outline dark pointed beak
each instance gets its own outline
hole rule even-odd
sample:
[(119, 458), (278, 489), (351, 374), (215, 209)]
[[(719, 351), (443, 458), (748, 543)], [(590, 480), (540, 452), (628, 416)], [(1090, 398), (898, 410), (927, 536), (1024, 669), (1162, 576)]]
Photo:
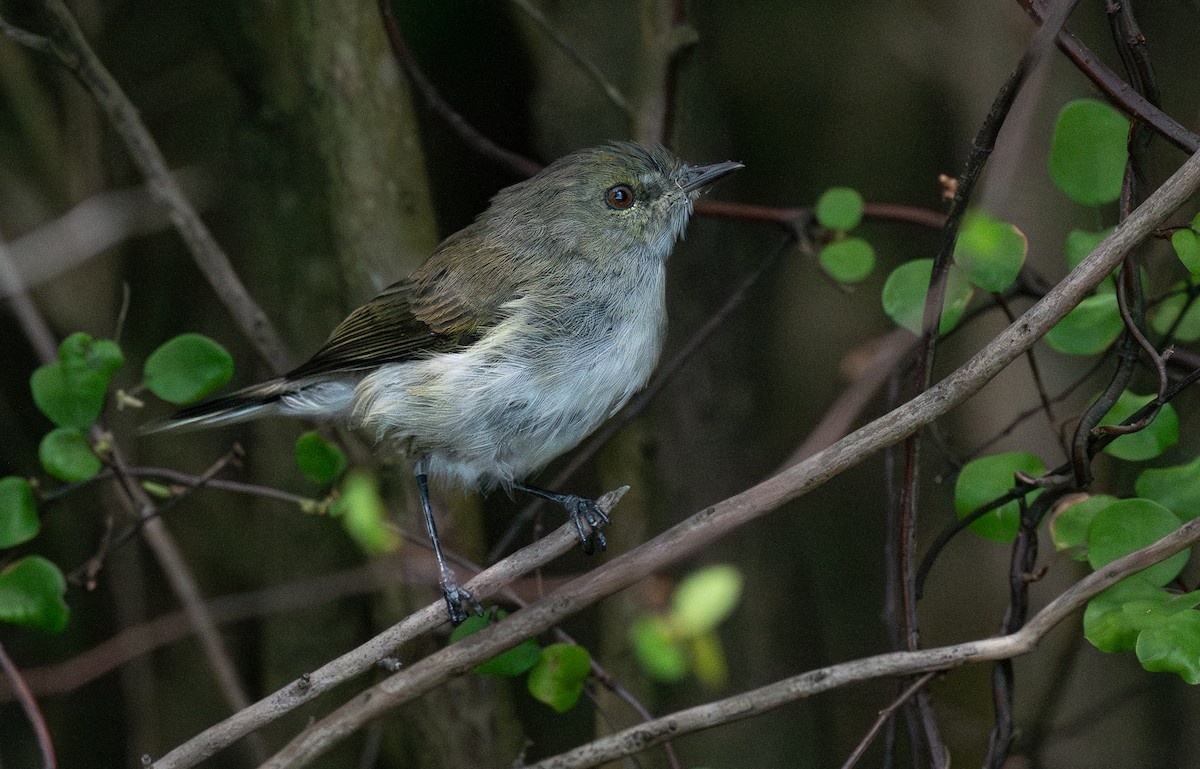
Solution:
[(691, 192), (714, 182), (720, 178), (745, 166), (741, 163), (734, 161), (726, 161), (719, 163), (703, 166), (687, 166), (682, 170), (679, 180), (680, 188), (685, 192)]

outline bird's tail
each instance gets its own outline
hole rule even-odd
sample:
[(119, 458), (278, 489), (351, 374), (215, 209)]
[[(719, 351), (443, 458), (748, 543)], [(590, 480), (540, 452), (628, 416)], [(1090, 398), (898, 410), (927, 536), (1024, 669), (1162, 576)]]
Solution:
[(181, 409), (169, 418), (143, 426), (140, 433), (147, 434), (192, 430), (244, 422), (277, 413), (285, 396), (296, 392), (296, 383), (283, 379), (277, 379), (249, 387)]

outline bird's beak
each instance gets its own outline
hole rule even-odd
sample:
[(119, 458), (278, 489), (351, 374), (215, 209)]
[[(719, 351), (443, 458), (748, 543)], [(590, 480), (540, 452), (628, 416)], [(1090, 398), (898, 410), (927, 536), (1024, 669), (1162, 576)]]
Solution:
[(695, 191), (744, 166), (743, 164), (735, 161), (727, 161), (704, 166), (687, 166), (683, 168), (679, 180), (679, 184), (681, 191), (689, 193)]

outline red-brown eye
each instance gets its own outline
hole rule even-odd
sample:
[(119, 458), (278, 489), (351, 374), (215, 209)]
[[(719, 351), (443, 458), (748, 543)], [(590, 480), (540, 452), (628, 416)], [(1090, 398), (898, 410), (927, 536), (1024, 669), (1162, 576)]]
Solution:
[(635, 201), (634, 193), (631, 187), (625, 184), (617, 184), (607, 190), (605, 198), (608, 206), (613, 209), (622, 210), (630, 208)]

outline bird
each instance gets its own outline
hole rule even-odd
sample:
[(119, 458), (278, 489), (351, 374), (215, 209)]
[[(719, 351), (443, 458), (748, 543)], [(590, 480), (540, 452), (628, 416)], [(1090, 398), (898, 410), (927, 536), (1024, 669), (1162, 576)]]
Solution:
[(234, 424), (273, 415), (341, 423), (364, 433), (381, 449), (411, 458), (427, 530), (439, 565), (439, 582), (451, 622), (457, 625), (480, 606), (457, 581), (442, 552), (430, 501), (429, 482), (486, 493), (496, 487), (525, 492), (557, 503), (566, 509), (586, 553), (607, 545), (600, 529), (609, 519), (597, 501), (528, 485), (526, 480), (589, 435), (646, 384), (660, 356), (666, 327), (665, 268), (669, 254), (686, 229), (696, 198), (714, 182), (744, 165), (734, 161), (689, 166), (660, 145), (622, 141), (576, 151), (556, 160), (531, 177), (500, 190), (473, 223), (444, 239), (422, 266), (350, 313), (312, 357), (285, 375), (183, 409), (145, 432), (164, 432)]

